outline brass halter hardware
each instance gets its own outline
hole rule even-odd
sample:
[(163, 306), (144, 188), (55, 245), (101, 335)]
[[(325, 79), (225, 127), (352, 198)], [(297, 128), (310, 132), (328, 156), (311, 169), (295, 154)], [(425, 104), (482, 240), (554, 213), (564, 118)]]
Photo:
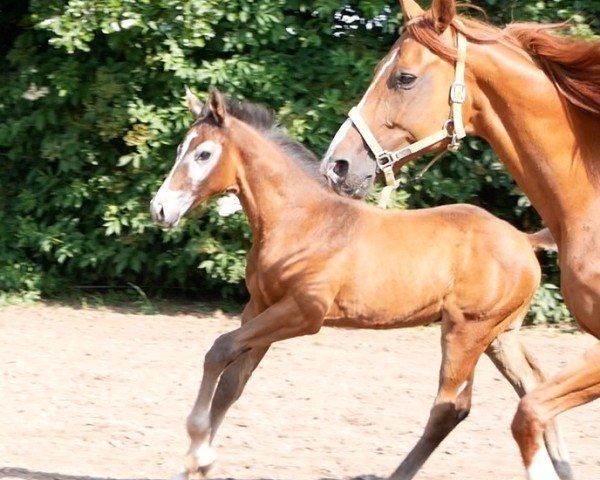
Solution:
[[(450, 112), (449, 119), (445, 121), (441, 130), (418, 141), (393, 151), (383, 149), (362, 117), (357, 107), (353, 107), (348, 114), (354, 125), (373, 154), (378, 168), (384, 175), (387, 184), (382, 191), (379, 203), (379, 207), (386, 208), (392, 191), (400, 186), (400, 182), (396, 180), (393, 171), (394, 165), (409, 156), (417, 153), (443, 140), (450, 139), (446, 150), (457, 151), (460, 147), (461, 141), (466, 135), (462, 115), (462, 105), (466, 98), (466, 87), (464, 81), (467, 40), (461, 32), (456, 31), (457, 45), (457, 56), (455, 64), (454, 79), (449, 91)], [(445, 153), (446, 149), (436, 156), (417, 177), (420, 178), (433, 163)]]

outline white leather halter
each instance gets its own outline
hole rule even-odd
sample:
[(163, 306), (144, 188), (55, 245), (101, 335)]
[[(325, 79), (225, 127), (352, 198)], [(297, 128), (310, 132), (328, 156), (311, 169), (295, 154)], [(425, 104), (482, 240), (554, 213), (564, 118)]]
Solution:
[[(441, 130), (420, 140), (394, 151), (385, 150), (381, 146), (362, 117), (357, 107), (353, 107), (348, 115), (352, 122), (375, 157), (378, 168), (383, 172), (387, 185), (382, 192), (379, 204), (384, 208), (387, 204), (391, 191), (399, 186), (399, 181), (395, 179), (393, 171), (394, 165), (409, 156), (419, 152), (446, 139), (451, 139), (446, 149), (456, 151), (460, 146), (460, 140), (466, 136), (462, 115), (462, 105), (466, 98), (466, 90), (464, 81), (467, 41), (462, 33), (456, 30), (457, 46), (457, 55), (455, 64), (454, 79), (449, 91), (450, 114), (449, 119), (444, 122)], [(426, 168), (427, 168), (442, 155), (438, 155)]]

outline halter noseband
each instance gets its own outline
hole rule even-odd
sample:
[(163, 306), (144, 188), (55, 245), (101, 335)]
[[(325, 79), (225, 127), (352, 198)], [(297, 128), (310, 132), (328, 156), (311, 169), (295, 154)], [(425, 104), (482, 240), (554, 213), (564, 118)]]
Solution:
[[(464, 35), (457, 30), (456, 34), (457, 40), (457, 55), (455, 64), (454, 79), (449, 91), (450, 112), (449, 119), (444, 122), (441, 130), (418, 141), (393, 151), (383, 149), (362, 117), (357, 107), (353, 107), (347, 114), (371, 151), (374, 155), (377, 166), (384, 174), (386, 183), (381, 195), (379, 206), (385, 209), (392, 191), (401, 184), (395, 178), (393, 171), (393, 166), (405, 158), (421, 151), (445, 139), (450, 139), (447, 150), (456, 151), (460, 146), (461, 141), (466, 135), (462, 115), (462, 105), (466, 98), (466, 89), (464, 81), (467, 41)], [(421, 174), (433, 164), (446, 151), (442, 151), (425, 168)]]

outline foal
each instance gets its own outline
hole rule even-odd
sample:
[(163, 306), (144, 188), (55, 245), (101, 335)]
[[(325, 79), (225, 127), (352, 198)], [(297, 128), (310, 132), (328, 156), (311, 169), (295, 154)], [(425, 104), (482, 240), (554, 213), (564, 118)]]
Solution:
[[(411, 479), (439, 443), (469, 413), (475, 364), (485, 351), (521, 396), (543, 380), (540, 372), (527, 355), (516, 334), (540, 280), (540, 270), (533, 248), (543, 243), (543, 235), (526, 235), (476, 206), (458, 205), (411, 211), (385, 211), (332, 194), (310, 178), (295, 159), (317, 160), (303, 147), (275, 130), (271, 115), (263, 107), (224, 100), (214, 89), (206, 106), (188, 91), (188, 104), (196, 120), (180, 145), (175, 165), (150, 204), (154, 220), (168, 227), (176, 226), (182, 216), (211, 197), (226, 192), (237, 193), (253, 232), (253, 245), (247, 256), (246, 284), (251, 297), (242, 314), (241, 327), (218, 338), (205, 356), (204, 372), (197, 399), (186, 425), (192, 442), (186, 461), (186, 473), (206, 473), (217, 457), (210, 445), (228, 408), (240, 396), (246, 382), (273, 342), (318, 332), (324, 323), (362, 328), (400, 328), (442, 320), (442, 361), (438, 394), (422, 437), (392, 477)], [(546, 443), (556, 458), (566, 459), (555, 427), (547, 428)]]

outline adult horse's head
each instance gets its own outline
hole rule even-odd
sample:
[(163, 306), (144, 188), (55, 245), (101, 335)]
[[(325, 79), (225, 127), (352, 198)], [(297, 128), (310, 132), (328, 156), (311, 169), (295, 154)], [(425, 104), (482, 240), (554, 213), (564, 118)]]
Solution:
[[(452, 134), (458, 134), (458, 139), (465, 135), (462, 129), (462, 105), (464, 101), (464, 52), (466, 45), (464, 37), (456, 32), (455, 0), (434, 0), (430, 10), (424, 11), (412, 0), (400, 0), (405, 20), (405, 31), (376, 68), (373, 80), (357, 106), (352, 109), (350, 116), (337, 132), (322, 162), (321, 171), (328, 176), (334, 189), (339, 193), (358, 198), (363, 197), (368, 193), (378, 170), (396, 169), (411, 159), (447, 146), (452, 140)], [(431, 38), (439, 47), (440, 55), (432, 53), (423, 43), (431, 44)], [(430, 42), (421, 42), (423, 36), (428, 36)]]
[(188, 106), (195, 120), (179, 146), (174, 166), (151, 202), (150, 209), (153, 220), (167, 227), (175, 227), (184, 215), (211, 197), (223, 193), (238, 191), (235, 166), (236, 151), (228, 146), (227, 138), (228, 132), (227, 126), (228, 118), (224, 101), (218, 91), (211, 90), (207, 104), (203, 105), (191, 91), (187, 90)]

